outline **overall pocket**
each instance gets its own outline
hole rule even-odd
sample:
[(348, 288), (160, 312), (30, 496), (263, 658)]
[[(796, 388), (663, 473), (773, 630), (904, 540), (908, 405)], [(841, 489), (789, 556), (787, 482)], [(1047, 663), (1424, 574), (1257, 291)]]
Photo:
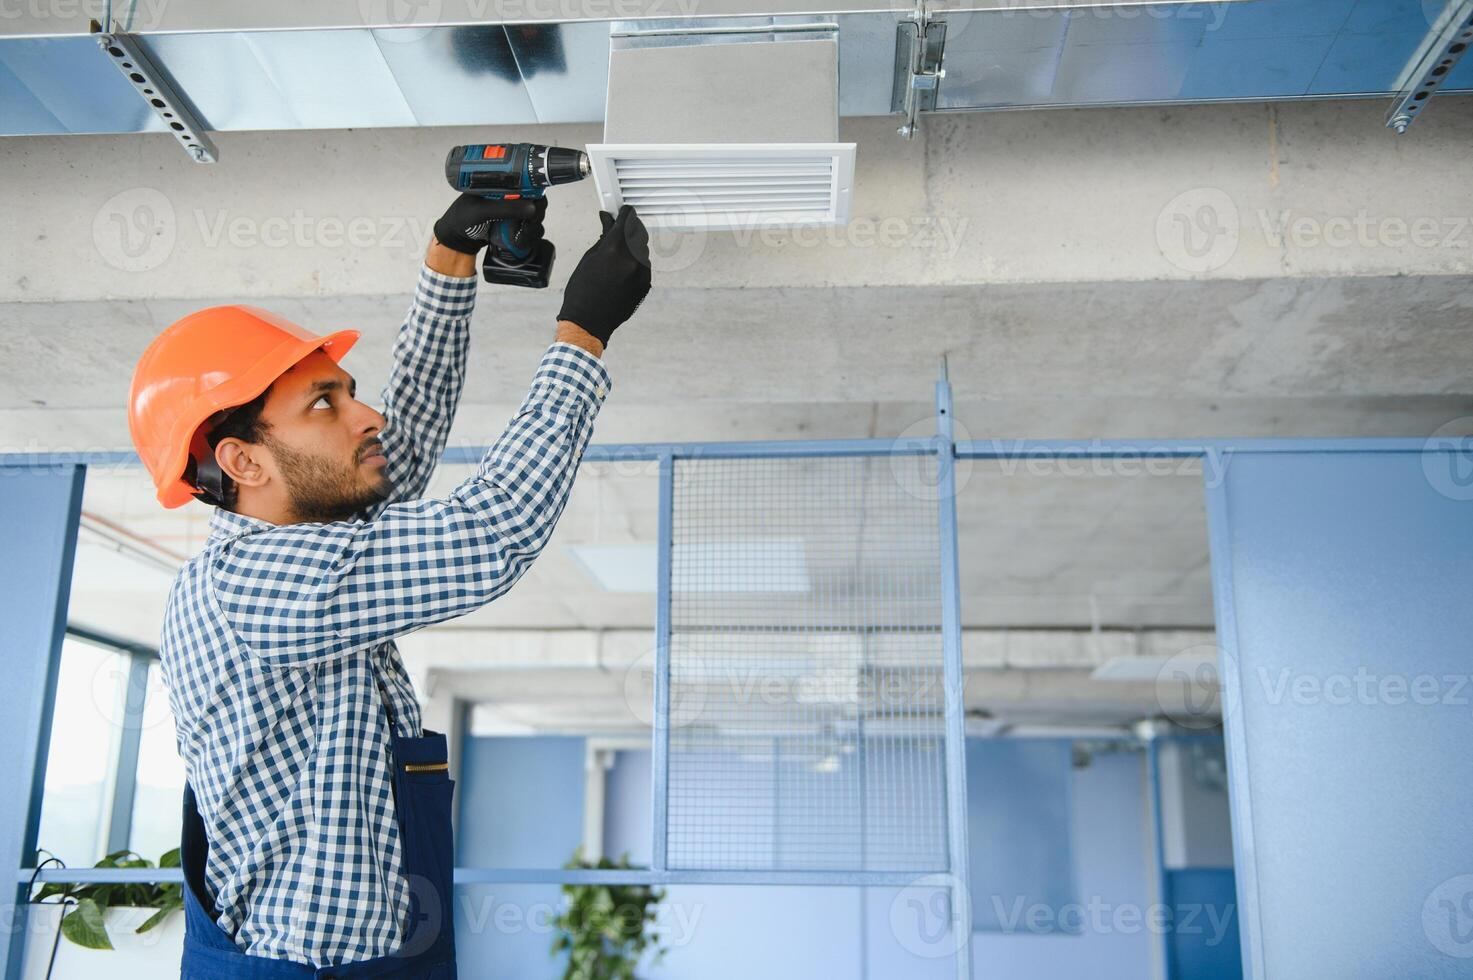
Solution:
[(410, 906), (405, 924), (404, 941), (396, 956), (420, 956), (438, 948), (453, 951), (453, 841), (451, 818), (454, 783), (449, 777), (444, 736), (428, 731), (423, 739), (396, 738), (394, 747), (396, 791), (403, 874), (410, 893)]

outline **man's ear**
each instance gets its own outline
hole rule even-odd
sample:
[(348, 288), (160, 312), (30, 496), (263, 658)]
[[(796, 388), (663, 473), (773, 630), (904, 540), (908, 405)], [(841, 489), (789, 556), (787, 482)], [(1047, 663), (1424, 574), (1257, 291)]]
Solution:
[(262, 463), (261, 454), (264, 448), (259, 445), (247, 443), (237, 438), (225, 438), (215, 448), (215, 459), (224, 474), (238, 485), (255, 487), (264, 485), (269, 479), (269, 475)]

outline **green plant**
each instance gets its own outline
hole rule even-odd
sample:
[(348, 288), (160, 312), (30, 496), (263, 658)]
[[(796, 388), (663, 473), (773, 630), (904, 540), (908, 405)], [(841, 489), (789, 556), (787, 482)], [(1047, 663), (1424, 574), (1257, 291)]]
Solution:
[[(565, 884), (561, 890), (569, 903), (553, 923), (558, 932), (551, 947), (554, 954), (569, 950), (569, 961), (562, 980), (634, 980), (636, 967), (646, 951), (653, 948), (652, 965), (662, 960), (666, 950), (658, 945), (659, 936), (651, 927), (657, 916), (652, 907), (666, 897), (663, 890), (642, 885)], [(631, 870), (627, 852), (616, 862), (604, 857), (595, 862), (586, 861), (580, 845), (564, 868), (572, 869)]]
[[(178, 883), (44, 883), (32, 898), (33, 902), (54, 901), (76, 905), (61, 919), (61, 932), (71, 942), (92, 949), (113, 949), (104, 925), (103, 912), (110, 907), (130, 907), (153, 908), (158, 910), (134, 931), (139, 934), (146, 933), (160, 924), (170, 913), (183, 907), (182, 885)], [(97, 869), (154, 868), (153, 863), (132, 851), (119, 851), (108, 855), (94, 865)], [(157, 868), (176, 868), (181, 865), (177, 847), (161, 856)]]

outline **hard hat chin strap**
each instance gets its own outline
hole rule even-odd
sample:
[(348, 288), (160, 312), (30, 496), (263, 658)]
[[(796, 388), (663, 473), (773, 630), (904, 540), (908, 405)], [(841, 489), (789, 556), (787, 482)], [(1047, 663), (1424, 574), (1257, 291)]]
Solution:
[[(225, 485), (227, 478), (220, 468), (212, 452), (207, 450), (196, 457), (193, 452), (188, 454), (184, 478), (197, 489), (192, 495), (198, 500), (215, 506), (226, 507)], [(201, 431), (210, 432), (224, 422), (239, 406), (233, 406), (216, 411), (201, 427)]]
[(192, 495), (198, 500), (216, 506), (225, 506), (226, 496), (224, 486), (226, 478), (213, 456), (198, 461), (191, 456), (186, 466), (185, 479), (199, 489)]

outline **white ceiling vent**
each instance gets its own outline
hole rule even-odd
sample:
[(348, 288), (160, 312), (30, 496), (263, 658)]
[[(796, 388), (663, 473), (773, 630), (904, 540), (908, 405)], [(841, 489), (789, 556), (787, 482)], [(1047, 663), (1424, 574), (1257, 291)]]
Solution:
[(690, 24), (664, 23), (652, 28), (635, 25), (612, 34), (604, 143), (587, 146), (602, 209), (613, 212), (627, 202), (651, 228), (722, 230), (813, 225), (844, 225), (850, 218), (856, 144), (838, 142), (838, 29), (831, 18), (715, 18)]
[(587, 147), (602, 208), (613, 213), (624, 203), (631, 204), (649, 227), (708, 229), (742, 229), (801, 224), (842, 225), (849, 221), (855, 157), (855, 144), (821, 143), (738, 144), (708, 143), (704, 144), (597, 144)]

